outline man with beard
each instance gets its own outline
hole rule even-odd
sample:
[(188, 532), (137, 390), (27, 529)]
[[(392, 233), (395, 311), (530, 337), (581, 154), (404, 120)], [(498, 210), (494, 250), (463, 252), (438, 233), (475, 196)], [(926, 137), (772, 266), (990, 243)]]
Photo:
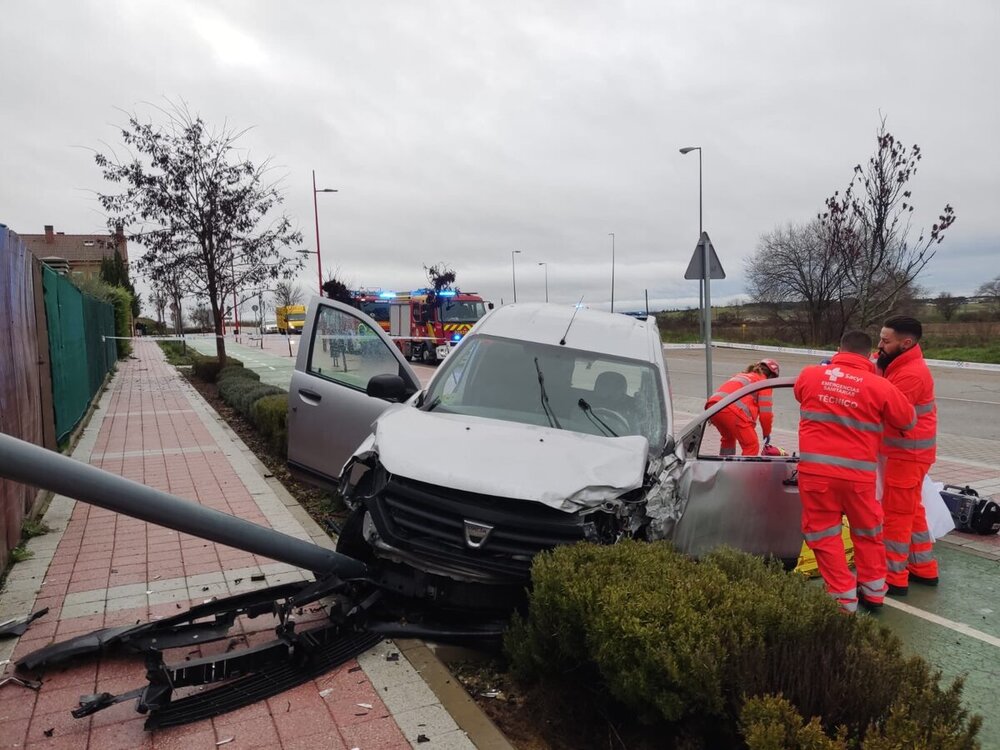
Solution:
[(922, 324), (914, 318), (906, 316), (894, 316), (885, 321), (880, 333), (877, 366), (880, 372), (905, 395), (916, 411), (917, 425), (903, 436), (886, 431), (883, 435), (881, 453), (886, 459), (882, 503), (885, 517), (883, 539), (886, 549), (888, 594), (905, 596), (910, 582), (933, 586), (938, 584), (938, 567), (921, 497), (923, 479), (936, 458), (936, 441), (937, 419), (933, 379), (925, 361), (919, 343), (922, 333)]

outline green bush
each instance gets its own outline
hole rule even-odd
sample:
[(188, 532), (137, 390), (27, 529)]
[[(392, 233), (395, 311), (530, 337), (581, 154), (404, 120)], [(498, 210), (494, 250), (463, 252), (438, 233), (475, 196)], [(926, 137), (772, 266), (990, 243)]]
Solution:
[(196, 376), (207, 382), (216, 382), (218, 376), (223, 367), (238, 366), (243, 366), (241, 361), (231, 357), (227, 358), (225, 365), (222, 364), (217, 357), (207, 357), (199, 355), (193, 359), (193, 371)]
[(218, 388), (220, 398), (244, 417), (252, 419), (251, 408), (254, 402), (263, 397), (284, 392), (279, 387), (263, 384), (249, 378), (231, 377), (220, 382)]
[(216, 382), (219, 383), (226, 379), (233, 377), (237, 377), (259, 381), (260, 377), (258, 373), (245, 367), (241, 364), (228, 364), (220, 370), (216, 378)]
[(272, 449), (281, 456), (287, 455), (287, 425), (288, 393), (282, 392), (262, 397), (253, 403), (251, 410), (252, 420), (260, 433), (269, 443)]
[(574, 545), (535, 557), (532, 574), (533, 587), (527, 617), (515, 617), (504, 640), (515, 676), (531, 682), (561, 682), (568, 686), (588, 681), (643, 722), (673, 725), (680, 735), (712, 737), (716, 745), (731, 746), (741, 732), (739, 718), (748, 697), (780, 694), (805, 716), (818, 716), (826, 733), (842, 725), (851, 737), (862, 737), (869, 725), (884, 724), (903, 696), (923, 710), (938, 701), (938, 724), (949, 727), (950, 736), (975, 735), (979, 728), (945, 698), (960, 695), (960, 684), (944, 693), (921, 659), (903, 657), (899, 640), (870, 617), (845, 617), (820, 588), (763, 560), (730, 550), (714, 552), (696, 563), (663, 543), (624, 542), (613, 546)]
[(133, 350), (130, 338), (132, 334), (132, 309), (133, 295), (123, 287), (108, 286), (107, 300), (113, 305), (115, 330), (118, 358), (123, 359), (129, 356)]

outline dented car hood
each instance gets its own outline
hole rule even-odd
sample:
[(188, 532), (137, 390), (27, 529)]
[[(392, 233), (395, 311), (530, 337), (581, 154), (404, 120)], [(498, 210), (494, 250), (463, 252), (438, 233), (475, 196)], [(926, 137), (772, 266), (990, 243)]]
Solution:
[(374, 432), (359, 449), (357, 454), (374, 451), (387, 472), (415, 480), (468, 492), (533, 501), (570, 513), (595, 506), (642, 486), (648, 449), (645, 436), (603, 437), (552, 428), (483, 418), (422, 411), (407, 405), (391, 407), (376, 420)]

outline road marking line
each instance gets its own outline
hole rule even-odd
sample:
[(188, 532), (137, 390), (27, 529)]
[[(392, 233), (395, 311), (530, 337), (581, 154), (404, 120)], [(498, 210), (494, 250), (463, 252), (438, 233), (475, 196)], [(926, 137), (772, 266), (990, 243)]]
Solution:
[(1000, 638), (987, 634), (968, 625), (945, 618), (887, 597), (884, 601), (885, 605), (892, 607), (935, 624), (945, 627), (959, 633), (979, 640), (1000, 649)]
[(981, 404), (996, 405), (1000, 406), (1000, 402), (974, 399), (968, 399), (953, 397), (949, 397), (937, 396), (936, 399), (941, 400), (956, 401), (968, 403)]

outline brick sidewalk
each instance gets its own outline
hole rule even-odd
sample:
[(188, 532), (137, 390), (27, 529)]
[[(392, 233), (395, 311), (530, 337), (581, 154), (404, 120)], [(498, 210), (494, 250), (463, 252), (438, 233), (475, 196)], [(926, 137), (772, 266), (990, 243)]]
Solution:
[[(304, 685), (238, 711), (182, 727), (146, 732), (132, 700), (81, 720), (69, 715), (81, 695), (99, 692), (119, 693), (145, 684), (142, 656), (102, 657), (48, 672), (38, 693), (10, 683), (0, 688), (0, 748), (185, 748), (227, 748), (359, 748), (365, 750), (408, 748), (422, 734), (421, 748), (469, 748), (474, 747), (395, 645), (387, 642), (342, 667)], [(169, 530), (58, 496), (44, 518), (54, 531), (28, 543), (35, 557), (14, 567), (0, 602), (0, 620), (49, 606), (49, 614), (36, 621), (19, 641), (0, 641), (0, 661), (18, 658), (55, 640), (97, 629), (171, 615), (206, 599), (311, 577), (292, 566)], [(331, 545), (329, 540), (289, 498), (283, 501), (256, 467), (246, 450), (201, 398), (165, 361), (156, 344), (138, 341), (134, 358), (122, 363), (73, 455), (107, 470), (285, 533)], [(273, 618), (238, 621), (230, 636), (251, 645), (273, 638)], [(224, 651), (230, 639), (197, 648), (168, 652), (167, 663)]]

